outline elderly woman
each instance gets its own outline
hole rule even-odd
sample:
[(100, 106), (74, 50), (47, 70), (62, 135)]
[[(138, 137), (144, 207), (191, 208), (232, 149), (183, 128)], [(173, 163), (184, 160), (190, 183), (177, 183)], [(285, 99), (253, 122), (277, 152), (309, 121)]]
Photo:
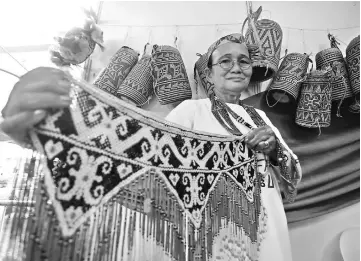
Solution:
[[(241, 93), (248, 87), (252, 72), (252, 56), (242, 38), (227, 36), (220, 39), (209, 48), (208, 55), (208, 78), (214, 85), (214, 91), (209, 99), (184, 101), (167, 116), (167, 120), (194, 130), (226, 135), (246, 135), (247, 146), (257, 151), (259, 159), (263, 159), (258, 166), (259, 172), (274, 179), (276, 186), (279, 182), (287, 198), (291, 200), (295, 197), (295, 189), (301, 177), (301, 171), (297, 158), (284, 142), (280, 134), (263, 112), (242, 104), (240, 100)], [(38, 68), (24, 75), (14, 87), (7, 103), (2, 112), (4, 119), (0, 124), (0, 128), (15, 140), (21, 143), (26, 140), (28, 129), (46, 117), (46, 109), (68, 107), (72, 101), (69, 97), (70, 83), (65, 73), (59, 70), (50, 68)], [(292, 260), (291, 250), (285, 213), (282, 204), (282, 199), (277, 188), (263, 187), (261, 193), (262, 203), (267, 213), (267, 231), (260, 247), (258, 260), (267, 260), (288, 261)], [(226, 247), (233, 259), (218, 257), (218, 254), (226, 253), (225, 249), (216, 249), (212, 256), (218, 260), (245, 260), (231, 247)], [(241, 244), (242, 238), (239, 238), (235, 244)], [(257, 256), (250, 259), (256, 260)]]
[[(278, 130), (269, 120), (264, 112), (244, 105), (240, 101), (241, 93), (248, 87), (252, 74), (252, 54), (250, 58), (249, 50), (242, 37), (235, 37), (231, 35), (221, 38), (210, 47), (207, 54), (208, 61), (207, 76), (208, 80), (215, 85), (209, 99), (187, 100), (175, 108), (165, 119), (194, 130), (225, 135), (245, 135), (248, 146), (258, 151), (259, 157), (268, 159), (263, 166), (259, 166), (259, 170), (274, 180), (276, 187), (270, 187), (266, 186), (262, 188), (261, 197), (268, 216), (267, 232), (261, 246), (259, 260), (264, 261), (268, 260), (287, 261), (292, 260), (291, 250), (286, 217), (278, 187), (278, 180), (288, 199), (293, 200), (296, 187), (301, 178), (301, 170), (297, 158), (284, 142)], [(276, 181), (276, 173), (281, 173)], [(273, 166), (269, 167), (267, 162), (271, 162)]]

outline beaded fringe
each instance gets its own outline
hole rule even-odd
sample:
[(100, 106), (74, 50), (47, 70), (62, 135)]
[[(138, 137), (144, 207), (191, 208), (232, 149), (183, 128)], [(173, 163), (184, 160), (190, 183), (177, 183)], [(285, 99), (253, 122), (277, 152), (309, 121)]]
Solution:
[[(216, 186), (210, 195), (202, 215), (202, 225), (197, 229), (182, 209), (174, 195), (169, 190), (163, 180), (154, 172), (139, 178), (121, 190), (119, 194), (98, 208), (96, 212), (69, 237), (63, 237), (52, 204), (48, 198), (43, 179), (35, 192), (35, 200), (36, 204), (29, 220), (20, 212), (14, 217), (13, 222), (18, 222), (17, 226), (13, 226), (6, 235), (1, 235), (0, 256), (6, 258), (1, 260), (20, 260), (31, 261), (35, 260), (70, 261), (88, 260), (92, 261), (139, 260), (154, 260), (158, 261), (175, 260), (250, 260), (258, 260), (260, 245), (266, 231), (267, 216), (264, 208), (259, 200), (252, 203), (248, 202), (244, 194), (236, 184), (225, 176), (221, 176)], [(261, 213), (256, 213), (257, 203)]]

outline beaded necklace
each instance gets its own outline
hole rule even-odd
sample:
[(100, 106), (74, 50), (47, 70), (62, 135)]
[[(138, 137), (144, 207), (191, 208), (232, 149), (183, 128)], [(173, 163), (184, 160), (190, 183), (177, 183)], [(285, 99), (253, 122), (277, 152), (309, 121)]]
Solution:
[[(251, 130), (255, 129), (240, 116), (233, 111), (226, 103), (222, 101), (213, 93), (210, 98), (212, 105), (212, 113), (224, 128), (230, 133), (237, 136), (241, 136), (243, 135), (239, 130), (234, 124), (229, 116), (230, 115), (238, 122), (249, 128)], [(278, 138), (276, 136), (276, 143), (277, 163), (280, 168), (281, 175), (287, 180), (291, 180), (290, 172), (289, 172), (287, 164), (288, 158), (289, 157), (285, 152), (286, 150), (283, 146)], [(243, 103), (244, 102), (239, 101), (238, 104), (243, 107), (250, 116), (258, 128), (267, 124), (264, 121), (254, 108)], [(287, 193), (285, 195), (288, 200), (294, 200), (295, 194), (296, 188), (295, 190), (296, 185), (292, 184), (288, 189), (291, 190)], [(267, 156), (267, 165), (269, 160)], [(224, 119), (226, 122), (225, 124)]]
[[(230, 116), (234, 118), (237, 122), (245, 126), (251, 130), (256, 129), (245, 121), (243, 117), (240, 116), (231, 109), (226, 103), (221, 100), (213, 93), (210, 96), (211, 103), (212, 105), (211, 109), (213, 114), (218, 121), (230, 134), (238, 136), (242, 136), (243, 135), (240, 131), (235, 125), (231, 119)], [(264, 121), (256, 111), (253, 107), (245, 105), (242, 101), (239, 100), (238, 105), (244, 108), (258, 128), (267, 124)]]

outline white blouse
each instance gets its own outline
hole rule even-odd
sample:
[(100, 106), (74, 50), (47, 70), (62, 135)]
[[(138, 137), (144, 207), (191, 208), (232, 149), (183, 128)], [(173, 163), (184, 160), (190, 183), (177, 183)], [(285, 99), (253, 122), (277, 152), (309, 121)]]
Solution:
[[(271, 168), (267, 168), (265, 181), (265, 185), (261, 190), (261, 197), (263, 205), (266, 209), (268, 217), (267, 226), (267, 231), (261, 246), (259, 261), (266, 261), (272, 260), (283, 261), (292, 261), (291, 247), (288, 230), (287, 221), (283, 205), (276, 178)], [(180, 104), (167, 115), (166, 120), (194, 130), (222, 135), (230, 135), (216, 119), (211, 112), (211, 101), (208, 99), (200, 99), (198, 100), (186, 100)], [(256, 109), (256, 110), (268, 126), (272, 128), (275, 134), (282, 144), (296, 160), (297, 158), (289, 148), (282, 138), (280, 132), (271, 122), (263, 111)], [(244, 108), (236, 104), (227, 104), (230, 108), (252, 126), (257, 127)], [(249, 129), (232, 118), (234, 123), (243, 134), (247, 134)]]

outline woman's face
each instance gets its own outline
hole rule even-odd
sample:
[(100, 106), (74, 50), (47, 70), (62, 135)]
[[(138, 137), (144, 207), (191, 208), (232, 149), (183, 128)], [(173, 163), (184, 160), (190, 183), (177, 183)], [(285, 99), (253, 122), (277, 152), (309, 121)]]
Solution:
[(219, 46), (212, 54), (212, 67), (208, 75), (210, 81), (214, 84), (215, 88), (222, 89), (227, 91), (239, 94), (247, 88), (252, 74), (252, 65), (247, 69), (241, 69), (238, 63), (234, 61), (234, 66), (227, 70), (222, 68), (218, 63), (220, 62), (232, 60), (235, 61), (239, 61), (242, 63), (249, 61), (249, 54), (247, 49), (245, 45), (231, 42), (229, 42)]

